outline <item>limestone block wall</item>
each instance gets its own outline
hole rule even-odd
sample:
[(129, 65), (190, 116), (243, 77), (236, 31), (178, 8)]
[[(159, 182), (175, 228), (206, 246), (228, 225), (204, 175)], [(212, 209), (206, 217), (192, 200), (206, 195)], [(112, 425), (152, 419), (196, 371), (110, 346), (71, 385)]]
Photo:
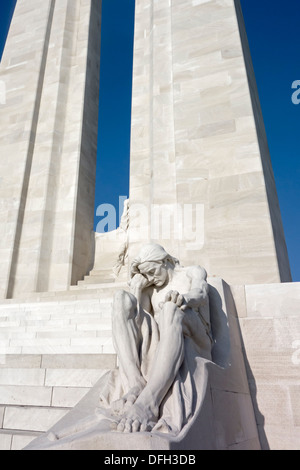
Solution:
[[(205, 266), (211, 276), (220, 276), (229, 283), (265, 283), (291, 280), (288, 258), (266, 137), (243, 19), (238, 0), (208, 0), (204, 1), (186, 0), (137, 0), (133, 81), (130, 199), (131, 203), (130, 234), (130, 253), (136, 252), (136, 246), (148, 239), (157, 240), (185, 264), (199, 263)], [(193, 218), (187, 216), (173, 222), (170, 230), (163, 231), (163, 223), (179, 208), (184, 213), (184, 208), (190, 208)], [(162, 213), (158, 232), (153, 228), (157, 222), (150, 209), (158, 205)], [(185, 229), (183, 235), (176, 233), (180, 224)], [(137, 234), (142, 225), (143, 231)]]
[(1, 107), (1, 149), (0, 170), (1, 230), (0, 245), (1, 259), (0, 282), (0, 297), (5, 298), (17, 297), (23, 292), (63, 290), (86, 274), (91, 262), (94, 192), (96, 157), (100, 50), (101, 2), (94, 0), (18, 0), (0, 70), (0, 79), (5, 82), (7, 93), (6, 105)]
[(300, 283), (287, 283), (285, 284), (259, 285), (231, 286), (238, 312), (248, 377), (262, 449), (281, 450), (300, 450), (300, 387), (299, 383), (300, 361)]

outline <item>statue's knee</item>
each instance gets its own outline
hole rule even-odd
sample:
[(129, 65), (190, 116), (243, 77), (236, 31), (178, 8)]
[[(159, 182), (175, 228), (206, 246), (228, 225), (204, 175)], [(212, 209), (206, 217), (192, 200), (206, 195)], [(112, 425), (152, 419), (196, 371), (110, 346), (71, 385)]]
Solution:
[(114, 303), (121, 302), (125, 299), (127, 292), (121, 289), (119, 290), (117, 290), (114, 294)]
[(129, 319), (133, 317), (131, 316), (136, 312), (137, 306), (137, 301), (135, 297), (131, 294), (124, 290), (119, 290), (115, 293), (113, 303), (113, 315), (116, 316), (121, 316)]

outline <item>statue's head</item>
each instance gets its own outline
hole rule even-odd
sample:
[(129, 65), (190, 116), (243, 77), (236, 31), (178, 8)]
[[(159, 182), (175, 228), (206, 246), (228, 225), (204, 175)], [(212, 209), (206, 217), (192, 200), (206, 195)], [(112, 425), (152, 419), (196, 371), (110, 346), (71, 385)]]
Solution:
[(141, 274), (147, 278), (150, 283), (158, 287), (162, 287), (167, 282), (169, 271), (174, 269), (179, 263), (177, 259), (168, 254), (161, 245), (152, 243), (144, 246), (141, 250), (139, 254), (134, 260), (131, 266), (131, 278), (136, 274)]

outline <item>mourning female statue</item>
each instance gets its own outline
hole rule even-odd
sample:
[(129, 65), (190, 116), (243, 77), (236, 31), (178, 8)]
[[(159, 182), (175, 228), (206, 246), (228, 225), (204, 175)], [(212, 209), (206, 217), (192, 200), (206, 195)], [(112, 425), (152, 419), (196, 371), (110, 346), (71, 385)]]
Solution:
[[(127, 393), (120, 399), (112, 403), (112, 410), (121, 417), (117, 430), (122, 431), (133, 432), (167, 428), (174, 429), (175, 422), (168, 422), (160, 408), (168, 394), (180, 393), (175, 384), (181, 367), (191, 352), (185, 345), (186, 341), (193, 344), (193, 353), (210, 360), (212, 342), (210, 330), (208, 287), (206, 280), (206, 271), (199, 266), (185, 268), (180, 266), (178, 261), (167, 253), (160, 245), (150, 244), (143, 247), (139, 255), (132, 263), (131, 272), (130, 292), (120, 291), (116, 293), (113, 306), (113, 333), (114, 345), (119, 358), (121, 382)], [(183, 406), (184, 397), (177, 397)], [(183, 423), (177, 423), (177, 430), (181, 427)]]
[(49, 432), (48, 440), (56, 441), (72, 435), (98, 428), (102, 433), (101, 421), (111, 422), (107, 432), (132, 433), (142, 432), (161, 433), (169, 433), (176, 436), (192, 419), (201, 400), (201, 395), (206, 386), (206, 380), (203, 376), (203, 363), (211, 360), (212, 338), (211, 334), (207, 275), (205, 270), (199, 266), (182, 267), (177, 259), (168, 254), (162, 246), (152, 243), (143, 247), (131, 266), (129, 292), (122, 290), (117, 291), (114, 296), (112, 315), (113, 340), (119, 362), (119, 368), (105, 376), (100, 391), (98, 407), (94, 414), (57, 433)]

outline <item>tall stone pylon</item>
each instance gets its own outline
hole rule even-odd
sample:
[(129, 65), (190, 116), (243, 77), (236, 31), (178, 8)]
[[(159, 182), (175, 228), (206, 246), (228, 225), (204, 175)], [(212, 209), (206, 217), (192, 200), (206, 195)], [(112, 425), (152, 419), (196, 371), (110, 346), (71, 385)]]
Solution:
[[(136, 0), (130, 183), (129, 259), (138, 246), (149, 240), (159, 241), (185, 264), (200, 263), (206, 266), (209, 274), (222, 277), (230, 283), (258, 283), (290, 281), (291, 276), (273, 173), (240, 2), (235, 0)], [(92, 234), (97, 136), (101, 0), (18, 0), (0, 70), (0, 78), (6, 89), (6, 104), (1, 106), (1, 179), (0, 296), (4, 298), (16, 297), (23, 292), (63, 290), (83, 277), (92, 266), (93, 240)], [(142, 209), (143, 217), (136, 217), (136, 208)]]
[(134, 55), (130, 197), (131, 204), (130, 221), (130, 252), (134, 253), (139, 245), (149, 239), (160, 242), (185, 264), (200, 263), (207, 267), (210, 275), (220, 276), (230, 283), (245, 284), (290, 281), (291, 277), (284, 234), (266, 135), (241, 7), (239, 0), (136, 0), (135, 44)]
[(66, 289), (86, 273), (91, 263), (97, 136), (100, 52), (101, 0), (18, 0), (15, 11), (0, 69), (0, 79), (6, 90), (6, 103), (1, 105), (0, 214), (0, 254), (0, 298), (16, 297), (24, 292), (35, 292)]
[[(283, 450), (299, 449), (300, 283), (281, 283), (290, 280), (290, 271), (269, 152), (240, 4), (238, 0), (136, 0), (129, 227), (126, 212), (119, 232), (97, 237), (100, 256), (91, 274), (81, 283), (68, 290), (92, 265), (94, 187), (96, 152), (99, 73), (101, 0), (18, 0), (0, 71), (0, 149), (0, 385), (0, 449), (22, 449), (41, 433), (47, 444), (60, 445), (56, 438), (72, 424), (78, 432), (78, 419), (99, 416), (99, 385), (107, 370), (118, 368), (111, 331), (111, 307), (116, 288), (128, 288), (124, 274), (116, 284), (111, 281), (114, 257), (120, 269), (129, 249), (129, 259), (138, 254), (138, 245), (157, 240), (184, 265), (201, 264), (208, 272), (209, 296), (212, 324), (214, 362), (204, 361), (210, 370), (208, 392), (192, 394), (201, 407), (192, 435), (182, 434), (187, 446), (177, 441), (178, 449)], [(117, 434), (101, 442), (101, 426), (99, 448), (116, 450), (132, 448), (166, 450), (151, 433)], [(183, 371), (187, 386), (201, 384), (203, 377), (193, 376), (195, 361), (192, 353), (188, 374)], [(96, 429), (92, 428), (90, 445), (95, 449)], [(94, 382), (95, 387), (75, 405)], [(89, 449), (85, 439), (81, 448)], [(186, 294), (186, 284), (179, 293)]]

